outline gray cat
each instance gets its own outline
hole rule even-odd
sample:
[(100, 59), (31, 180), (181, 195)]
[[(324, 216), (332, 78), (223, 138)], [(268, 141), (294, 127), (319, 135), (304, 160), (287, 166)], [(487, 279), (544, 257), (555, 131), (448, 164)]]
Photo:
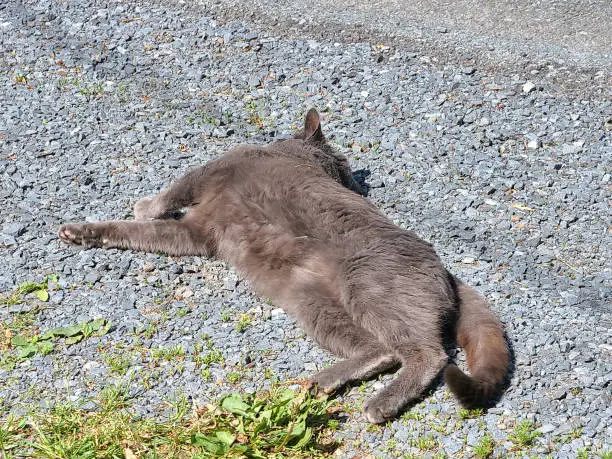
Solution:
[[(359, 194), (360, 185), (354, 180), (346, 158), (332, 149), (322, 134), (319, 114), (311, 109), (306, 116), (304, 129), (292, 139), (279, 141), (266, 146), (238, 146), (218, 159), (192, 171), (154, 198), (143, 198), (134, 206), (136, 220), (63, 225), (58, 232), (63, 241), (88, 247), (120, 248), (176, 255), (199, 255), (227, 260), (249, 279), (256, 290), (293, 315), (318, 344), (345, 359), (312, 376), (313, 388), (330, 394), (345, 385), (366, 379), (401, 365), (402, 369), (397, 377), (365, 404), (365, 417), (374, 424), (394, 418), (405, 406), (419, 397), (442, 370), (447, 384), (465, 407), (485, 406), (498, 396), (508, 371), (509, 352), (501, 323), (490, 311), (484, 298), (446, 271), (431, 245), (410, 231), (399, 228), (381, 214), (375, 206)], [(471, 377), (450, 362), (443, 343), (455, 339), (466, 351)]]

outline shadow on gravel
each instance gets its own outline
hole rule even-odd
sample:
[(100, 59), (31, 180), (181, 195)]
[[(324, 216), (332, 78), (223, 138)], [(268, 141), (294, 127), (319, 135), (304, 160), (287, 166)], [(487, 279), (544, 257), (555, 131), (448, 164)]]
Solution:
[(360, 185), (362, 193), (361, 194), (366, 197), (369, 195), (370, 187), (366, 182), (366, 179), (371, 175), (371, 171), (368, 169), (361, 169), (359, 170), (353, 171), (353, 177), (356, 182)]

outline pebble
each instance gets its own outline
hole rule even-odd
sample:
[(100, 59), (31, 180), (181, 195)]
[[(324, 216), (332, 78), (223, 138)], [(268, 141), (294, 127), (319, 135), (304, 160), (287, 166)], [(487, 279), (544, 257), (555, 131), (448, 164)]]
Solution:
[(527, 81), (522, 87), (522, 91), (525, 93), (529, 93), (536, 89), (536, 88), (535, 84), (530, 81)]

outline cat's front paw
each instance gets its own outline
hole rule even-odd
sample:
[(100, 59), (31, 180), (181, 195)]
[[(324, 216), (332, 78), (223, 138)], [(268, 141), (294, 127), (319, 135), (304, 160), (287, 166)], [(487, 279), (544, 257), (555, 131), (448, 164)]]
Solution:
[(145, 197), (136, 202), (133, 209), (136, 220), (144, 220), (151, 219), (157, 216), (153, 214), (152, 209), (153, 198)]
[(96, 230), (95, 226), (88, 224), (67, 224), (60, 227), (58, 234), (61, 239), (66, 242), (71, 244), (80, 245), (87, 247), (101, 247), (103, 243), (100, 232)]

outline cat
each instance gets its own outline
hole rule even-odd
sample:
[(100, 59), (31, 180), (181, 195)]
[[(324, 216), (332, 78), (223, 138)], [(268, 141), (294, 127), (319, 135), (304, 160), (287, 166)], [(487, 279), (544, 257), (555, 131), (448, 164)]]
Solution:
[[(277, 141), (266, 146), (247, 145), (234, 147), (217, 159), (191, 171), (156, 197), (140, 199), (134, 206), (135, 220), (63, 225), (58, 232), (63, 241), (88, 247), (119, 248), (179, 255), (197, 255), (224, 259), (244, 274), (256, 291), (287, 311), (320, 346), (345, 359), (319, 372), (309, 380), (314, 392), (329, 394), (350, 383), (356, 383), (401, 366), (400, 374), (365, 404), (364, 415), (370, 423), (382, 423), (397, 416), (411, 402), (419, 398), (440, 373), (464, 407), (485, 407), (499, 394), (508, 372), (509, 352), (501, 322), (489, 310), (485, 299), (445, 269), (431, 245), (412, 232), (397, 227), (363, 196), (345, 157), (330, 146), (322, 132), (319, 113), (312, 108), (306, 115), (303, 129), (290, 139)], [(471, 377), (450, 362), (443, 343), (453, 339), (466, 350)]]

